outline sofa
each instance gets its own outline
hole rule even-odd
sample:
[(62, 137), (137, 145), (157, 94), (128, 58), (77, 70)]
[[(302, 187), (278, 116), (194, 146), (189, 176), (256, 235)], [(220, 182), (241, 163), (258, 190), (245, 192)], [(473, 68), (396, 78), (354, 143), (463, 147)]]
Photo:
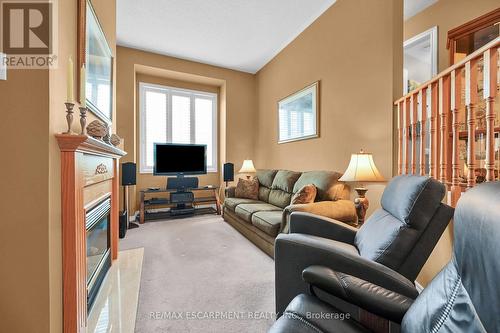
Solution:
[[(274, 241), (278, 234), (288, 232), (288, 218), (292, 212), (306, 212), (334, 219), (352, 225), (357, 225), (357, 217), (354, 204), (350, 199), (350, 191), (348, 186), (338, 180), (341, 176), (339, 172), (325, 171), (314, 171), (300, 172), (285, 170), (257, 170), (256, 177), (259, 183), (258, 200), (235, 197), (235, 186), (226, 189), (223, 207), (223, 219), (270, 256), (274, 258)], [(314, 184), (318, 190), (314, 203), (291, 205), (291, 197), (306, 184)]]

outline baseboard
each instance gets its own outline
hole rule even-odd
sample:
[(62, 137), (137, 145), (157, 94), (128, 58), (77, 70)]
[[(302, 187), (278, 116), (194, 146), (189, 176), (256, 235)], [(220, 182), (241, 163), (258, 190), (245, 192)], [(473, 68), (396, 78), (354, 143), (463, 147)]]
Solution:
[(415, 286), (419, 294), (423, 291), (424, 287), (416, 281), (413, 282), (415, 282)]

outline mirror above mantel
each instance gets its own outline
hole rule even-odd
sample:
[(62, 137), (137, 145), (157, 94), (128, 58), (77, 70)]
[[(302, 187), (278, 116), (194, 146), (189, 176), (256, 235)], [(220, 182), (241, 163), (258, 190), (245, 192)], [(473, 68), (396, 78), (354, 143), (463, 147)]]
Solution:
[[(80, 104), (85, 104), (90, 111), (107, 124), (112, 124), (113, 92), (113, 56), (105, 35), (92, 4), (89, 0), (78, 0), (78, 65), (79, 69), (86, 68), (79, 71), (80, 77), (78, 81), (79, 85), (79, 100)], [(83, 89), (81, 85), (85, 85)]]

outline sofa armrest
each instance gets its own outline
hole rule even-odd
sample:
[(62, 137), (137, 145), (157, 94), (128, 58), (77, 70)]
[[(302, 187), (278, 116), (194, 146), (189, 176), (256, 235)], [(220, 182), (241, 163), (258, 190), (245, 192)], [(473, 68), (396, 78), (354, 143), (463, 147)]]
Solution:
[(353, 202), (349, 200), (339, 200), (335, 201), (323, 201), (304, 204), (288, 205), (284, 210), (284, 217), (281, 231), (287, 233), (289, 228), (288, 223), (289, 217), (292, 212), (305, 212), (326, 217), (350, 224), (354, 225), (357, 224), (357, 216), (355, 207)]
[(400, 324), (405, 314), (413, 303), (413, 299), (364, 280), (350, 275), (335, 271), (329, 268), (322, 266), (310, 266), (303, 270), (302, 276), (305, 282), (330, 294), (362, 308), (372, 313)]
[(226, 188), (225, 189), (225, 197), (230, 198), (234, 198), (235, 196), (235, 191), (236, 187), (234, 186), (230, 186)]
[(277, 313), (282, 313), (290, 301), (297, 295), (308, 291), (308, 286), (302, 279), (302, 271), (312, 265), (319, 265), (354, 276), (405, 296), (413, 299), (417, 297), (418, 293), (413, 283), (400, 274), (381, 264), (362, 257), (349, 245), (345, 246), (340, 242), (315, 236), (291, 233), (293, 234), (279, 234), (275, 242), (275, 268), (276, 302)]
[(350, 244), (354, 244), (354, 240), (357, 230), (356, 228), (339, 221), (325, 217), (303, 212), (292, 212), (289, 218), (290, 233), (300, 233), (323, 237)]

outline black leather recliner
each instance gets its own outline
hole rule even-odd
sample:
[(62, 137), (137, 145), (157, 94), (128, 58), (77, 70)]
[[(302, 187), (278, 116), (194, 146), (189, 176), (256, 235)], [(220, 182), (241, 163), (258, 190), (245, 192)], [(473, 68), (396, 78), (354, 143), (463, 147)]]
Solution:
[[(498, 247), (500, 236), (500, 182), (492, 182), (479, 185), (465, 193), (459, 201), (454, 216), (454, 247), (452, 259), (415, 300), (399, 293), (341, 272), (322, 266), (311, 266), (303, 271), (303, 277), (310, 285), (313, 292), (320, 289), (363, 308), (375, 314), (401, 324), (402, 333), (445, 332), (500, 332), (500, 288), (497, 281), (500, 275), (500, 263), (498, 259)], [(313, 296), (303, 294), (296, 297), (289, 305), (284, 314), (273, 326), (269, 332), (275, 333), (314, 332), (370, 332), (353, 319), (345, 319), (337, 309)]]
[(307, 291), (307, 285), (302, 279), (302, 271), (307, 267), (313, 265), (322, 265), (355, 276), (414, 298), (418, 295), (413, 282), (428, 258), (453, 215), (453, 208), (441, 203), (446, 192), (443, 184), (429, 177), (405, 175), (394, 177), (386, 187), (381, 200), (381, 208), (374, 212), (359, 230), (337, 221), (305, 213), (292, 213), (290, 220), (290, 234), (281, 234), (277, 237), (275, 245), (275, 257), (276, 311), (280, 315), (294, 297)]

